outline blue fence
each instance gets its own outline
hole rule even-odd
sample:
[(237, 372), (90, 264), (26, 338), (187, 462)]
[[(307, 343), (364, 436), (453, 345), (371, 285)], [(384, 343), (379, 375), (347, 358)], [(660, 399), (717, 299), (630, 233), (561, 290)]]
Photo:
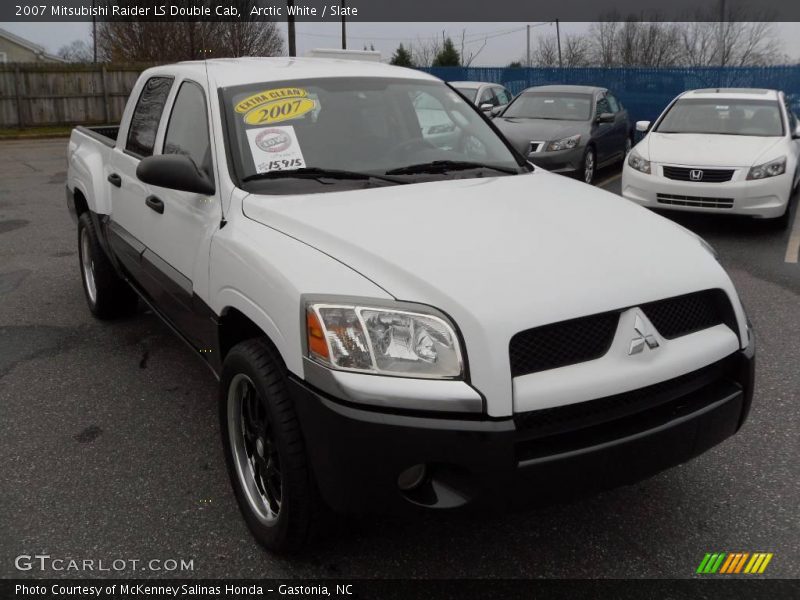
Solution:
[(787, 95), (795, 112), (800, 114), (800, 65), (763, 67), (641, 68), (508, 68), (482, 67), (432, 67), (424, 70), (446, 81), (458, 81), (462, 80), (483, 81), (502, 84), (515, 94), (530, 86), (553, 84), (593, 85), (609, 88), (620, 98), (634, 120), (654, 120), (674, 97), (685, 90), (712, 87), (754, 87), (783, 90)]

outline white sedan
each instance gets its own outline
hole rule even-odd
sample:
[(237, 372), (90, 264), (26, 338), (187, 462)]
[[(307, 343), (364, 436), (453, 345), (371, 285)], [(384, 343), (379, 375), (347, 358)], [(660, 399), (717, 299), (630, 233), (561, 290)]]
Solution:
[(790, 202), (800, 176), (798, 161), (800, 154), (800, 125), (788, 106), (783, 92), (759, 89), (706, 89), (684, 92), (672, 102), (653, 125), (646, 121), (637, 122), (636, 129), (648, 133), (629, 153), (622, 172), (622, 194), (626, 198), (646, 207), (746, 215), (762, 219), (773, 219), (782, 226), (788, 225)]

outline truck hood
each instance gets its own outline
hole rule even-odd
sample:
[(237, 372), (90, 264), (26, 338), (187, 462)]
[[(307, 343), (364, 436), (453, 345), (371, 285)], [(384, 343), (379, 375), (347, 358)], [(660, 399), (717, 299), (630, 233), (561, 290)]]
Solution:
[[(528, 175), (454, 180), (320, 194), (285, 196), (250, 195), (242, 201), (245, 216), (309, 244), (364, 275), (397, 299), (431, 305), (449, 314), (465, 336), (468, 356), (480, 356), (482, 360), (469, 362), (473, 384), (488, 397), (494, 395), (511, 401), (511, 382), (507, 343), (515, 333), (533, 327), (713, 287), (732, 289), (726, 274), (694, 235), (664, 218), (608, 192), (540, 170)], [(509, 406), (491, 412), (508, 414)]]
[(749, 167), (777, 157), (766, 156), (768, 151), (783, 139), (779, 137), (768, 137), (725, 135), (691, 134), (669, 134), (654, 132), (646, 137), (646, 152), (650, 155), (643, 157), (653, 162), (692, 166), (707, 166)]

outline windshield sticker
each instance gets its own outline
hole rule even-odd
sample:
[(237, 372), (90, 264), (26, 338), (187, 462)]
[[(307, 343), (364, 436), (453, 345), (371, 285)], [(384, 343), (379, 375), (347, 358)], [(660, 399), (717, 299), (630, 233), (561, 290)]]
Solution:
[(236, 112), (244, 115), (244, 122), (249, 125), (266, 125), (298, 118), (316, 109), (316, 101), (308, 96), (307, 90), (300, 88), (279, 88), (271, 90), (266, 90), (248, 97), (237, 104), (235, 108)]
[(254, 163), (257, 173), (305, 168), (305, 161), (293, 126), (281, 126), (246, 130)]
[(278, 100), (290, 98), (303, 98), (308, 95), (306, 90), (301, 88), (279, 88), (277, 89), (265, 90), (256, 94), (249, 96), (237, 104), (235, 108), (236, 112), (243, 114), (260, 105)]

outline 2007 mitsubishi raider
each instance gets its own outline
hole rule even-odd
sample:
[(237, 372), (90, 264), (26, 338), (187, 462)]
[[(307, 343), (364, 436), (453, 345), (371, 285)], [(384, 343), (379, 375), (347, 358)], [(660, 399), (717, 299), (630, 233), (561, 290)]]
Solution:
[(614, 195), (529, 165), (476, 109), (442, 81), (419, 71), (347, 60), (276, 58), (189, 62), (146, 70), (137, 82), (118, 128), (75, 128), (69, 143), (68, 203), (78, 222), (80, 271), (90, 310), (101, 319), (133, 312), (140, 297), (208, 363), (220, 380), (220, 420), (227, 467), (244, 518), (258, 540), (272, 550), (294, 549), (307, 541), (320, 506), (340, 511), (393, 511), (408, 507), (449, 508), (545, 497), (554, 491), (632, 482), (690, 459), (735, 433), (745, 420), (752, 399), (754, 340), (733, 284), (707, 244), (686, 229)]

